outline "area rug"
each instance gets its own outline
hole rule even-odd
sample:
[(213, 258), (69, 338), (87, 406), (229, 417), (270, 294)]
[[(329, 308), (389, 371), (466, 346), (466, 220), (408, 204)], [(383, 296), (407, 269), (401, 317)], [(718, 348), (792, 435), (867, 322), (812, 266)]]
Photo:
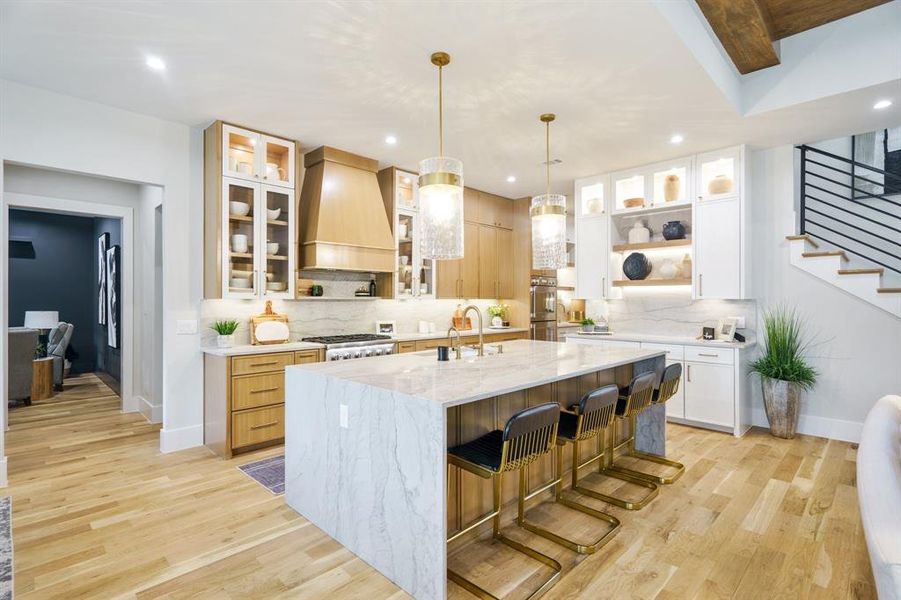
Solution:
[(237, 468), (275, 495), (280, 495), (284, 493), (285, 489), (285, 455), (280, 455), (245, 464)]
[(11, 497), (4, 497), (0, 499), (0, 599), (5, 600), (13, 598), (13, 549), (11, 531)]

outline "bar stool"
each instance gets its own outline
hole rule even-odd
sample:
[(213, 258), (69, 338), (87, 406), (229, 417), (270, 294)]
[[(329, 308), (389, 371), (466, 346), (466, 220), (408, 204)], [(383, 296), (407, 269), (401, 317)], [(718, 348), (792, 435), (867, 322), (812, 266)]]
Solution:
[[(524, 518), (525, 467), (555, 447), (559, 421), (559, 406), (555, 401), (528, 408), (518, 412), (508, 419), (503, 430), (494, 430), (476, 440), (448, 449), (448, 463), (454, 465), (486, 479), (493, 479), (493, 510), (468, 527), (448, 538), (449, 543), (488, 521), (493, 519), (493, 538), (549, 567), (554, 571), (528, 598), (536, 598), (542, 595), (559, 580), (562, 568), (558, 561), (536, 550), (501, 534), (502, 477), (505, 472), (519, 470), (519, 514), (516, 523), (522, 526)], [(447, 574), (449, 579), (478, 597), (487, 600), (498, 600), (492, 594), (448, 568)]]
[[(616, 467), (617, 471), (658, 484), (672, 484), (685, 472), (684, 464), (655, 455), (635, 450), (634, 445), (634, 435), (635, 417), (632, 417), (632, 430), (633, 434), (626, 455), (633, 458), (644, 460), (674, 468), (676, 470), (668, 475), (656, 475), (622, 467)], [(666, 367), (657, 388), (653, 392), (652, 405), (664, 404), (677, 393), (681, 381), (682, 367), (678, 362)]]
[[(557, 442), (560, 447), (572, 443), (572, 490), (592, 497), (594, 492), (578, 486), (578, 470), (605, 457), (602, 444), (598, 444), (599, 453), (580, 464), (580, 443), (596, 438), (600, 440), (613, 422), (618, 395), (618, 388), (614, 383), (596, 389), (584, 395), (579, 403), (570, 407), (571, 412), (561, 411)], [(615, 517), (564, 497), (562, 480), (563, 466), (563, 456), (558, 446), (557, 459), (556, 501), (564, 505), (610, 523), (614, 527), (592, 545), (582, 547), (576, 551), (587, 554), (592, 553), (612, 539), (618, 532), (621, 526), (620, 521)]]
[[(606, 477), (615, 478), (648, 490), (644, 496), (636, 500), (629, 500), (603, 493), (580, 486), (574, 489), (584, 495), (630, 510), (640, 510), (656, 497), (659, 491), (658, 485), (643, 478), (637, 477), (615, 466), (614, 460), (616, 450), (630, 443), (634, 443), (634, 417), (651, 404), (656, 376), (653, 371), (635, 376), (623, 394), (612, 384), (601, 389), (613, 388), (617, 389), (617, 397), (614, 415), (602, 431), (600, 443), (604, 449), (590, 461), (604, 458), (599, 467), (599, 473)], [(629, 418), (632, 425), (630, 439), (616, 445), (616, 419), (620, 420)], [(612, 395), (612, 390), (606, 393)]]

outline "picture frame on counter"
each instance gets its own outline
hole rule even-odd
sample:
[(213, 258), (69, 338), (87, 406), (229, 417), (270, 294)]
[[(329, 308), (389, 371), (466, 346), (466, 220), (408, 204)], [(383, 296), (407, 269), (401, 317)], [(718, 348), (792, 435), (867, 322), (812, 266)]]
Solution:
[(737, 320), (733, 318), (726, 318), (718, 321), (716, 331), (716, 339), (722, 341), (733, 342), (737, 328)]
[(376, 334), (387, 335), (394, 335), (397, 333), (396, 328), (396, 321), (390, 320), (392, 321), (376, 321), (375, 332)]

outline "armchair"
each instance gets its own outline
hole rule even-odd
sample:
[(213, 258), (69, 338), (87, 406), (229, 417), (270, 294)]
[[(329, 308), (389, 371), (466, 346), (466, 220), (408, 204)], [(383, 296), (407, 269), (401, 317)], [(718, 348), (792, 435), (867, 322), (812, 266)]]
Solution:
[(32, 382), (33, 362), (38, 342), (38, 331), (34, 329), (18, 327), (9, 329), (8, 337), (9, 385), (8, 401), (24, 401), (27, 405), (31, 403), (30, 399)]
[(54, 385), (57, 390), (62, 389), (66, 363), (65, 355), (73, 333), (74, 325), (60, 321), (56, 327), (51, 330), (49, 337), (47, 350), (48, 356), (53, 358), (53, 373)]

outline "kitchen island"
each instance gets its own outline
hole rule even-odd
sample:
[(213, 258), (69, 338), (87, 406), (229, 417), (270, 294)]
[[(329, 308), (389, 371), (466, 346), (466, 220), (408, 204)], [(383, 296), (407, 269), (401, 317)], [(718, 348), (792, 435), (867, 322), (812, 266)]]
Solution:
[[(471, 440), (498, 427), (517, 410), (553, 400), (567, 407), (588, 391), (606, 383), (626, 384), (635, 373), (663, 370), (665, 354), (660, 350), (606, 349), (570, 344), (521, 340), (503, 344), (503, 353), (438, 362), (433, 351), (351, 361), (290, 366), (286, 370), (286, 503), (417, 599), (446, 598), (447, 535), (474, 521), (490, 507), (490, 493), (485, 493), (487, 481), (447, 466), (447, 447)], [(664, 455), (665, 419), (662, 406), (654, 406), (640, 415), (635, 442), (639, 450)], [(549, 459), (530, 464), (529, 487), (533, 490), (553, 477)], [(505, 500), (515, 502), (515, 494), (505, 491)]]

